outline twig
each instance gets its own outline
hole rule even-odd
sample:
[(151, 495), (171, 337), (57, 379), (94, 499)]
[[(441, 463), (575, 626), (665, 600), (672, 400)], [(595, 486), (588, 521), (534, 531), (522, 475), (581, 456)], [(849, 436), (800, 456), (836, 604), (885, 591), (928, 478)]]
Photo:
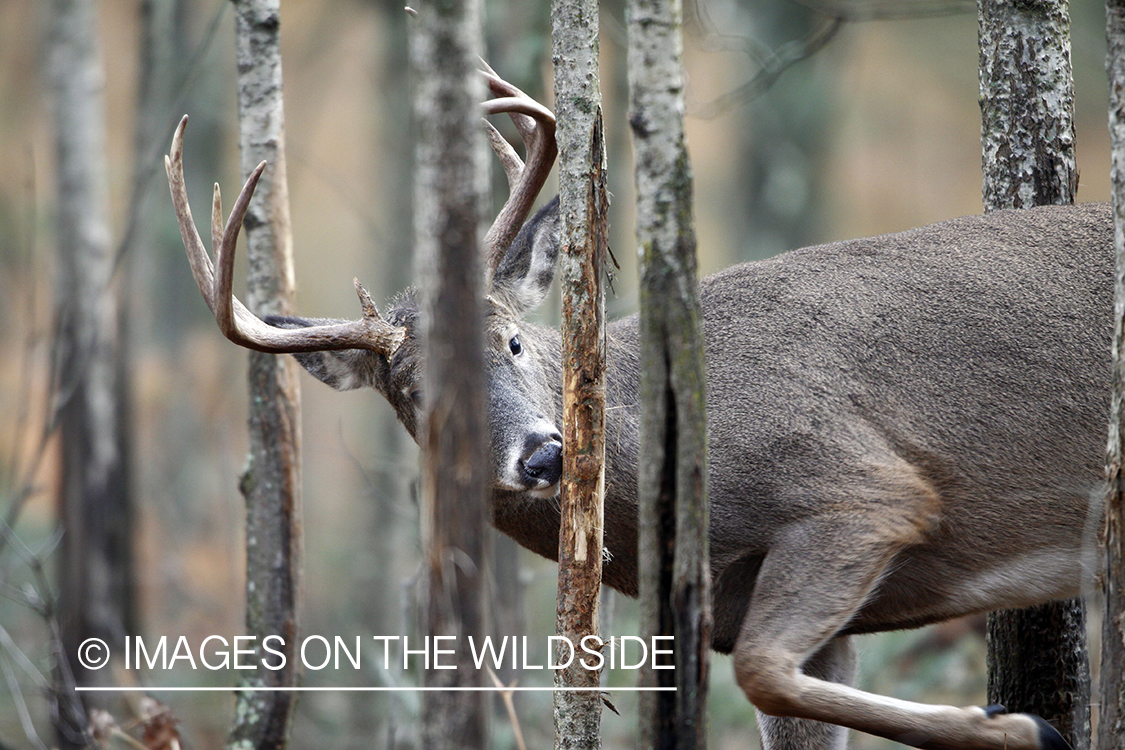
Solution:
[(31, 718), (29, 710), (10, 662), (8, 658), (0, 658), (0, 671), (2, 671), (22, 726), (25, 736), (31, 744), (40, 750), (47, 750), (46, 746), (39, 737)]
[(27, 656), (16, 644), (7, 630), (0, 626), (0, 641), (12, 661), (19, 665), (24, 672), (31, 678), (37, 688), (44, 689), (49, 686), (49, 681)]
[(514, 690), (505, 688), (513, 688), (517, 683), (514, 679), (510, 686), (505, 686), (495, 673), (491, 667), (487, 667), (488, 673), (496, 687), (501, 689), (499, 694), (503, 701), (513, 729), (514, 736), (518, 750), (526, 750), (526, 745), (524, 741), (520, 724), (514, 705)]
[(759, 68), (758, 72), (748, 81), (737, 88), (710, 101), (689, 108), (689, 115), (703, 119), (711, 119), (724, 113), (734, 106), (752, 100), (773, 86), (783, 73), (796, 64), (810, 57), (822, 49), (832, 40), (843, 25), (846, 19), (840, 15), (831, 18), (803, 39), (789, 42), (775, 50), (770, 49), (745, 38), (714, 33), (713, 38), (739, 41), (737, 49), (747, 55)]
[(976, 10), (976, 4), (970, 0), (911, 0), (907, 2), (900, 0), (792, 0), (800, 5), (827, 16), (839, 16), (850, 22), (857, 22), (881, 20), (898, 20), (931, 18), (962, 14)]

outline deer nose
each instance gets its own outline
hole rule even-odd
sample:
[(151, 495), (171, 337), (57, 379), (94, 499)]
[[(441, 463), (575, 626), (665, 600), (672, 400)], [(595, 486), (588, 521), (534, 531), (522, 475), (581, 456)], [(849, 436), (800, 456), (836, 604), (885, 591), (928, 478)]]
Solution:
[(539, 488), (548, 487), (558, 482), (562, 472), (562, 453), (561, 436), (556, 433), (546, 437), (527, 457), (521, 460), (520, 465), (521, 474), (528, 485)]

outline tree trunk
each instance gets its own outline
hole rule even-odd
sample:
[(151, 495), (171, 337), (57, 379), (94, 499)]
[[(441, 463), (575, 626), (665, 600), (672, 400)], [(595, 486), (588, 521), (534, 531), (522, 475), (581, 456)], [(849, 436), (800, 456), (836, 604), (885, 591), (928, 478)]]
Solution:
[(1113, 359), (1113, 388), (1107, 459), (1107, 487), (1103, 544), (1106, 553), (1100, 679), (1100, 704), (1098, 746), (1100, 750), (1118, 750), (1125, 746), (1125, 476), (1122, 472), (1125, 431), (1125, 0), (1107, 0), (1107, 72), (1109, 87), (1109, 127), (1111, 138), (1111, 162), (1112, 196), (1115, 220), (1115, 286)]
[[(562, 351), (563, 365), (563, 458), (556, 633), (577, 647), (583, 637), (598, 634), (599, 601), (602, 567), (604, 498), (605, 360), (606, 355), (603, 272), (608, 241), (606, 176), (598, 61), (598, 5), (596, 0), (555, 0), (552, 5), (553, 49), (560, 191), (560, 281), (563, 297)], [(555, 749), (600, 748), (600, 697), (596, 689), (554, 693)], [(597, 688), (600, 672), (583, 668), (576, 658), (568, 668), (555, 671), (555, 687)]]
[(677, 0), (633, 0), (629, 6), (629, 66), (638, 205), (637, 232), (640, 251), (641, 424), (638, 479), (640, 512), (639, 560), (643, 635), (674, 637), (674, 669), (645, 669), (641, 674), (643, 686), (675, 688), (675, 692), (643, 693), (640, 722), (642, 748), (702, 748), (706, 746), (706, 700), (711, 627), (707, 497), (705, 372), (692, 205), (692, 178), (683, 130), (682, 6)]
[(1023, 4), (994, 0), (979, 0), (980, 99), (982, 112), (983, 196), (985, 211), (1041, 205), (1073, 203), (1078, 183), (1073, 115), (1073, 84), (1070, 57), (1070, 22), (1066, 0), (1044, 0)]
[[(247, 601), (246, 628), (260, 650), (266, 636), (279, 635), (285, 642), (268, 644), (286, 655), (283, 669), (261, 668), (241, 675), (243, 687), (295, 687), (298, 677), (298, 599), (301, 547), (300, 397), (295, 359), (251, 351), (249, 358), (249, 457), (239, 485), (246, 502)], [(279, 0), (235, 0), (241, 171), (245, 178), (262, 159), (269, 162), (245, 219), (248, 264), (247, 305), (257, 316), (293, 313), (293, 286), (292, 245), (286, 172), (280, 36)], [(296, 693), (284, 691), (243, 691), (238, 692), (235, 721), (227, 742), (230, 748), (283, 748), (287, 744), (295, 708)], [(267, 662), (275, 665), (279, 659), (270, 655)]]
[[(1064, 0), (1046, 0), (1025, 4), (979, 0), (979, 40), (985, 211), (1073, 202), (1077, 184), (1068, 11)], [(989, 618), (989, 702), (1004, 704), (1009, 711), (1035, 713), (1055, 725), (1075, 750), (1089, 748), (1089, 669), (1085, 643), (1085, 608), (1080, 599), (1021, 610), (993, 613)]]
[[(487, 160), (478, 104), (486, 98), (478, 67), (481, 47), (481, 6), (474, 0), (424, 3), (417, 7), (418, 19), (411, 38), (411, 56), (416, 76), (415, 114), (419, 133), (415, 201), (415, 229), (420, 278), (425, 292), (425, 411), (419, 442), (423, 449), (422, 500), (427, 582), (426, 631), (429, 637), (455, 637), (456, 650), (445, 662), (458, 668), (424, 670), (426, 687), (480, 687), (483, 675), (473, 666), (467, 638), (481, 639), (487, 632), (487, 583), (490, 570), (488, 537), (488, 452), (484, 363), (481, 221), (487, 185)], [(474, 750), (488, 746), (488, 713), (485, 693), (436, 691), (423, 694), (423, 747)]]
[[(121, 325), (123, 319), (109, 219), (103, 86), (104, 78), (97, 38), (97, 4), (92, 0), (54, 0), (52, 7), (47, 73), (53, 93), (57, 156), (57, 277), (55, 288), (53, 380), (61, 408), (59, 414), (61, 465), (59, 512), (63, 534), (59, 554), (59, 611), (63, 655), (73, 659), (85, 638), (102, 638), (112, 653), (121, 654), (125, 636), (135, 632), (128, 426), (128, 382)], [(59, 696), (58, 741), (61, 747), (85, 746), (85, 720), (71, 693)], [(75, 665), (74, 679), (81, 685), (112, 685), (112, 670), (91, 671)]]

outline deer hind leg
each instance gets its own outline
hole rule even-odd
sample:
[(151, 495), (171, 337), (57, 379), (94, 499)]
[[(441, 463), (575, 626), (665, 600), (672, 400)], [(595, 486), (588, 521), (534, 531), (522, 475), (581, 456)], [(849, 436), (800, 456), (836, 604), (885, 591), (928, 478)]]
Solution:
[(874, 695), (823, 678), (815, 669), (801, 670), (814, 656), (821, 655), (871, 593), (897, 552), (909, 543), (903, 521), (889, 505), (870, 513), (851, 504), (848, 512), (808, 519), (781, 531), (762, 564), (733, 654), (737, 680), (751, 702), (764, 714), (825, 722), (888, 738), (901, 743), (934, 750), (1032, 750), (1066, 748), (1060, 736), (1038, 718), (1022, 714), (1004, 714), (985, 709), (927, 705)]
[[(844, 750), (847, 745), (847, 729), (841, 726), (799, 718), (772, 716), (757, 709), (757, 722), (764, 750)], [(848, 637), (842, 636), (832, 639), (809, 659), (801, 668), (805, 675), (830, 682), (850, 685), (854, 682), (856, 667), (855, 651)]]

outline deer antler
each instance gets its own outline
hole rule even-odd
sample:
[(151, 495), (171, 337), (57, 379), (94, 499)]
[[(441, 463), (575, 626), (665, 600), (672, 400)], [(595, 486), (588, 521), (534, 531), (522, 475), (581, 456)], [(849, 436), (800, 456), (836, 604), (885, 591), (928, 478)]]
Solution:
[[(236, 242), (247, 208), (266, 163), (262, 162), (248, 178), (224, 226), (219, 185), (215, 186), (212, 215), (212, 244), (215, 254), (214, 264), (203, 245), (189, 207), (183, 172), (183, 133), (188, 119), (185, 115), (175, 131), (169, 156), (165, 160), (173, 202), (194, 278), (222, 333), (236, 344), (262, 352), (279, 353), (352, 349), (366, 349), (391, 357), (405, 338), (405, 329), (385, 322), (379, 315), (369, 295), (356, 279), (355, 284), (363, 316), (353, 321), (291, 329), (276, 328), (262, 321), (232, 295), (233, 265)], [(486, 114), (509, 114), (526, 145), (527, 165), (487, 122), (489, 139), (507, 174), (511, 194), (485, 237), (489, 274), (494, 272), (525, 220), (550, 171), (557, 152), (554, 115), (549, 110), (500, 77), (485, 64), (483, 73), (495, 97), (484, 104)]]
[(533, 203), (549, 174), (557, 153), (555, 134), (555, 117), (550, 110), (498, 76), (487, 64), (482, 61), (484, 75), (495, 98), (483, 103), (486, 114), (508, 113), (524, 141), (527, 153), (526, 167), (515, 152), (490, 123), (486, 123), (490, 144), (503, 166), (509, 183), (510, 196), (485, 236), (486, 260), (490, 275), (495, 272), (504, 255), (527, 218)]
[(361, 319), (336, 324), (318, 325), (295, 329), (282, 329), (266, 324), (234, 297), (232, 290), (234, 253), (238, 234), (254, 190), (267, 163), (262, 162), (247, 180), (224, 227), (219, 186), (215, 185), (212, 216), (212, 244), (216, 254), (217, 273), (197, 231), (188, 202), (183, 169), (183, 133), (188, 119), (185, 115), (175, 131), (170, 152), (165, 161), (173, 202), (194, 278), (222, 333), (233, 342), (247, 348), (270, 353), (283, 353), (351, 349), (366, 349), (391, 357), (405, 338), (405, 328), (389, 324), (380, 317), (370, 297), (358, 281), (354, 281), (362, 311)]

